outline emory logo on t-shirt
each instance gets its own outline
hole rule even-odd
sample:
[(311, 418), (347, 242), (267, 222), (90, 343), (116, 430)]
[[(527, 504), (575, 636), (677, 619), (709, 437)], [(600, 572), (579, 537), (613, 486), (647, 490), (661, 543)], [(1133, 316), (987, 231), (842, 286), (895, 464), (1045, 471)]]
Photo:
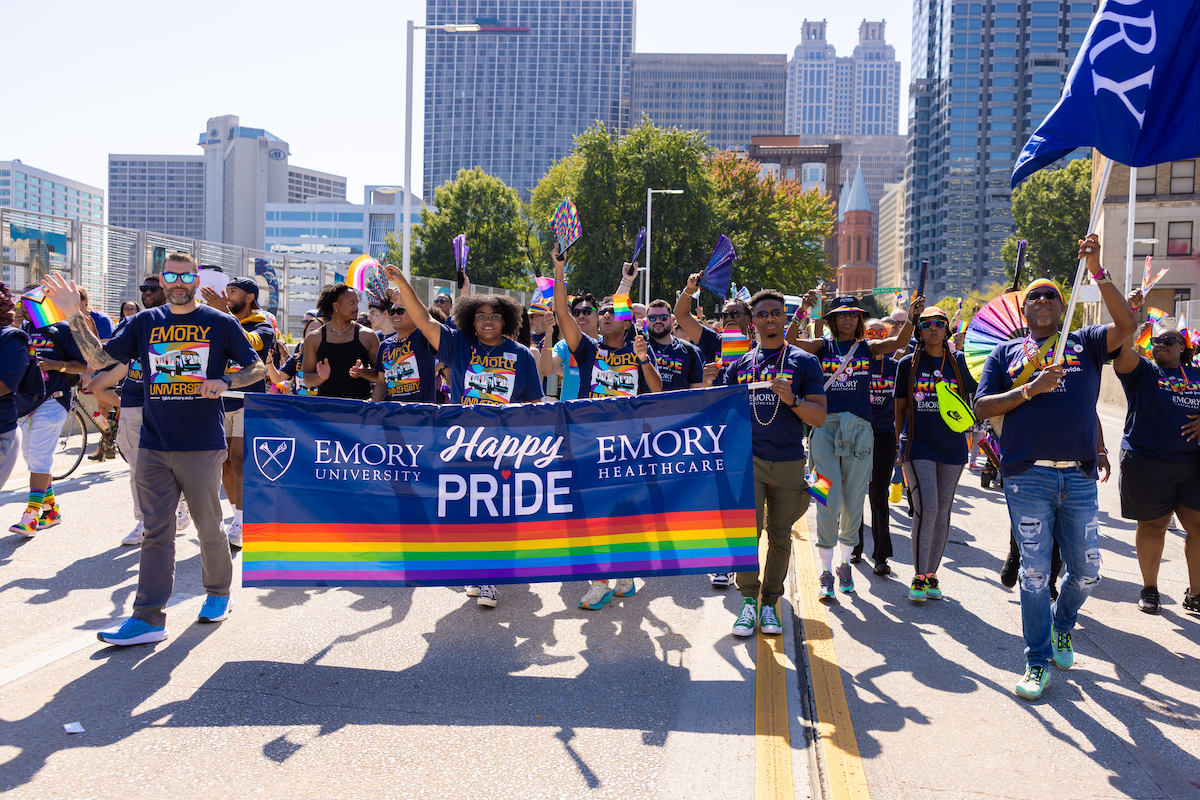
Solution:
[(597, 353), (592, 372), (590, 398), (617, 397), (631, 397), (637, 394), (639, 375), (639, 367), (635, 353), (612, 353), (601, 348)]
[(382, 359), (385, 374), (388, 396), (408, 395), (420, 389), (420, 376), (416, 356), (413, 350), (411, 336), (399, 344), (387, 348)]
[[(173, 340), (167, 342), (153, 343), (148, 346), (149, 363), (152, 380), (149, 386), (149, 396), (162, 399), (189, 399), (198, 394), (200, 387), (207, 378), (210, 344), (206, 341)], [(190, 328), (198, 326), (180, 326)]]
[(470, 366), (465, 375), (465, 380), (462, 405), (482, 404), (501, 405), (510, 404), (516, 381), (516, 355), (509, 352), (494, 356), (482, 356), (473, 350)]

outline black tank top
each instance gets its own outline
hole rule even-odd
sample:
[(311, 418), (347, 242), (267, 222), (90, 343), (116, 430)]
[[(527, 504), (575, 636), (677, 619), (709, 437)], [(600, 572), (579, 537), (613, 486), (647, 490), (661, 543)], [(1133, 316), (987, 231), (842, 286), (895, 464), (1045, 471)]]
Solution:
[(354, 335), (351, 341), (343, 343), (332, 343), (327, 340), (326, 335), (327, 324), (321, 328), (321, 337), (316, 354), (316, 362), (328, 359), (331, 368), (329, 377), (317, 387), (317, 396), (357, 399), (367, 399), (371, 397), (372, 383), (364, 378), (352, 378), (349, 374), (349, 369), (360, 359), (365, 367), (371, 367), (368, 348), (360, 342), (360, 323), (354, 322)]

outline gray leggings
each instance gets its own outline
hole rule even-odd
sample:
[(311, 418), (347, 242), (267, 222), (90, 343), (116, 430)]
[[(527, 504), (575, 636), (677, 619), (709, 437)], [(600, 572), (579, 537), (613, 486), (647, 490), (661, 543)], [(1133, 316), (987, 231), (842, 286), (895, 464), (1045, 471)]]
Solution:
[(912, 545), (914, 569), (916, 575), (933, 574), (937, 572), (948, 540), (953, 499), (963, 468), (961, 464), (945, 464), (923, 459), (904, 462), (904, 470), (909, 482), (909, 493), (914, 512), (912, 526)]

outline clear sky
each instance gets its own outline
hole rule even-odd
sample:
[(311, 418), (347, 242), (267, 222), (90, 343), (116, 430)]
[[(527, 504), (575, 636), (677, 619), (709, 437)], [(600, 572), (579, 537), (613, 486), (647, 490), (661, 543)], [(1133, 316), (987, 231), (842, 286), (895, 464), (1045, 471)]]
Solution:
[[(423, 22), (425, 4), (416, 0), (358, 0), (273, 2), (213, 0), (201, 3), (134, 0), (61, 0), (52, 5), (29, 2), (8, 2), (3, 14), (6, 99), (0, 118), (0, 161), (18, 157), (27, 164), (105, 189), (108, 153), (201, 154), (196, 142), (209, 117), (236, 113), (243, 125), (266, 129), (290, 143), (292, 164), (348, 176), (348, 200), (361, 203), (363, 184), (403, 183), (405, 20)], [(909, 75), (911, 5), (897, 0), (860, 0), (823, 9), (823, 4), (776, 0), (735, 3), (725, 0), (638, 0), (635, 48), (636, 52), (785, 53), (790, 57), (799, 40), (802, 19), (827, 17), (829, 38), (841, 56), (851, 54), (862, 19), (886, 19), (886, 40), (896, 48), (905, 86)], [(423, 32), (417, 31), (415, 52), (413, 184), (420, 187), (423, 96)], [(907, 98), (901, 100), (902, 127)]]

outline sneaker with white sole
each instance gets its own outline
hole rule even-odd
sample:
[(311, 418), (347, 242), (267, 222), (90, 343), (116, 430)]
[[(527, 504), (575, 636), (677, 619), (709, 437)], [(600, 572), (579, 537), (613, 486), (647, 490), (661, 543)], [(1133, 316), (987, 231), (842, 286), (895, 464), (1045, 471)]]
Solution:
[(39, 517), (39, 530), (44, 530), (57, 525), (61, 523), (62, 518), (58, 505), (56, 505), (43, 509)]
[(186, 501), (181, 499), (177, 507), (176, 514), (177, 532), (185, 530), (191, 525), (191, 515)]
[(761, 610), (759, 620), (759, 629), (763, 634), (770, 635), (782, 634), (782, 626), (780, 621), (773, 606), (764, 604)]
[(834, 586), (835, 580), (832, 572), (826, 569), (821, 574), (819, 580), (819, 596), (823, 598), (834, 598)]
[(135, 526), (126, 536), (122, 538), (120, 544), (124, 546), (138, 546), (142, 544), (144, 540), (145, 527), (143, 521), (137, 521)]
[(198, 621), (202, 623), (212, 623), (222, 621), (226, 619), (231, 611), (231, 604), (229, 596), (207, 596), (198, 617)]
[(495, 585), (481, 585), (479, 588), (479, 594), (477, 598), (477, 605), (492, 608), (496, 607), (498, 600), (498, 593)]
[(28, 538), (32, 538), (37, 535), (39, 524), (39, 518), (37, 513), (26, 510), (23, 514), (19, 522), (11, 526), (9, 530), (14, 533), (18, 533)]
[(735, 573), (729, 572), (727, 573), (719, 573), (711, 575), (711, 586), (714, 588), (723, 589), (728, 588), (734, 583)]
[(97, 635), (99, 640), (107, 644), (119, 646), (127, 646), (162, 641), (168, 637), (164, 626), (155, 626), (139, 618), (131, 617), (115, 628), (98, 631)]
[(1051, 634), (1053, 654), (1053, 660), (1056, 666), (1063, 670), (1068, 670), (1073, 666), (1074, 656), (1071, 633), (1058, 631), (1052, 627)]
[(627, 578), (620, 578), (616, 579), (613, 585), (613, 594), (617, 597), (630, 597), (637, 593), (637, 589), (634, 578), (631, 577)]
[(1015, 686), (1015, 693), (1019, 696), (1030, 701), (1039, 699), (1050, 680), (1050, 673), (1047, 667), (1042, 665), (1029, 665), (1022, 678)]
[(853, 569), (848, 562), (843, 562), (837, 567), (836, 571), (838, 578), (838, 589), (844, 593), (854, 593)]
[(481, 593), (481, 585), (469, 585), (465, 587), (465, 594), (469, 597), (479, 597)]
[(735, 636), (747, 637), (753, 635), (757, 626), (757, 619), (758, 615), (757, 602), (754, 598), (744, 598), (743, 605), (738, 618), (733, 625), (733, 632)]
[(235, 521), (227, 527), (227, 538), (231, 546), (241, 548), (243, 545), (243, 530), (242, 523)]
[(592, 580), (588, 591), (579, 602), (578, 607), (590, 610), (598, 610), (603, 608), (613, 597), (613, 593), (606, 581)]

